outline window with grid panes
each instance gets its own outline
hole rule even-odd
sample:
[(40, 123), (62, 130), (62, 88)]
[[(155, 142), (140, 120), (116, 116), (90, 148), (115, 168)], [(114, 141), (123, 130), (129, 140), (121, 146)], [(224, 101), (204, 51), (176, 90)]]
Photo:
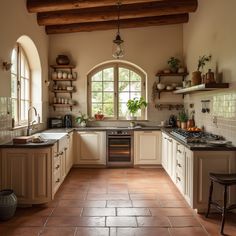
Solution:
[[(139, 70), (135, 67), (122, 63), (110, 63), (101, 66), (93, 70), (88, 76), (88, 108), (89, 114), (92, 118), (97, 112), (101, 111), (104, 115), (106, 119), (125, 119), (129, 114), (126, 104), (129, 99), (140, 98), (141, 96), (146, 97), (145, 82), (145, 74)], [(138, 112), (137, 117), (140, 119), (145, 119), (145, 109)]]
[(18, 125), (26, 124), (27, 122), (27, 112), (30, 105), (30, 86), (31, 88), (30, 81), (30, 69), (29, 65), (28, 60), (24, 51), (20, 44), (18, 43), (15, 47), (12, 52), (11, 59), (12, 66), (11, 69), (11, 87), (12, 109), (12, 115), (15, 120), (15, 124)]

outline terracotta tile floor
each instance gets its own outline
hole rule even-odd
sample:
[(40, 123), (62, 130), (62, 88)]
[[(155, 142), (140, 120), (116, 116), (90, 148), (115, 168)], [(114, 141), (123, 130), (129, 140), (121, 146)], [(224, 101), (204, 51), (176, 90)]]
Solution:
[[(165, 172), (161, 169), (73, 169), (67, 177), (63, 184), (56, 195), (55, 200), (50, 203), (30, 208), (18, 208), (14, 218), (6, 222), (0, 222), (0, 236), (76, 236), (172, 236), (194, 236), (219, 235), (220, 218), (220, 214), (211, 214), (209, 219), (205, 219), (204, 215), (197, 214), (190, 208)], [(236, 235), (236, 214), (230, 214), (227, 219), (225, 230), (226, 235)]]

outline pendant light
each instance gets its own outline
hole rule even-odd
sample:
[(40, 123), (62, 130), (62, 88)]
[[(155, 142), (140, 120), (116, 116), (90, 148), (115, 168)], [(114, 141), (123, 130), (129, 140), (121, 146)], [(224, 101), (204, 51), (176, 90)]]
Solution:
[(121, 5), (120, 1), (117, 2), (118, 12), (118, 19), (117, 24), (118, 28), (116, 37), (113, 41), (113, 52), (112, 54), (114, 58), (118, 59), (123, 57), (124, 55), (124, 40), (121, 39), (120, 32), (120, 5)]

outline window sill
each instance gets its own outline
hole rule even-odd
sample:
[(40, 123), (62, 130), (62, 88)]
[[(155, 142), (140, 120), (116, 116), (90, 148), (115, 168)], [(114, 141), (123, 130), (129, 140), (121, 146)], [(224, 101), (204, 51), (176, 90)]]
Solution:
[(143, 120), (139, 119), (141, 120), (137, 119), (131, 120), (122, 119), (118, 120), (114, 119), (106, 119), (102, 120), (93, 120), (88, 122), (147, 122), (150, 120), (147, 119)]

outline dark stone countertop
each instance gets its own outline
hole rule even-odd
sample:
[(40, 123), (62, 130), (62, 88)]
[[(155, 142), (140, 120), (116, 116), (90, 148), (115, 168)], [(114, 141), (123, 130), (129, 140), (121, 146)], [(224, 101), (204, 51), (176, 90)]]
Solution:
[(44, 141), (46, 142), (40, 143), (35, 143), (29, 142), (25, 144), (17, 144), (13, 143), (13, 141), (3, 144), (0, 145), (0, 148), (44, 148), (49, 147), (54, 145), (57, 141), (56, 139), (52, 139), (48, 140)]
[(173, 130), (171, 129), (163, 128), (162, 131), (163, 132), (169, 135), (169, 136), (177, 141), (182, 144), (189, 149), (193, 151), (236, 151), (236, 146), (231, 145), (221, 146), (215, 146), (203, 143), (186, 143), (174, 136), (170, 133)]

